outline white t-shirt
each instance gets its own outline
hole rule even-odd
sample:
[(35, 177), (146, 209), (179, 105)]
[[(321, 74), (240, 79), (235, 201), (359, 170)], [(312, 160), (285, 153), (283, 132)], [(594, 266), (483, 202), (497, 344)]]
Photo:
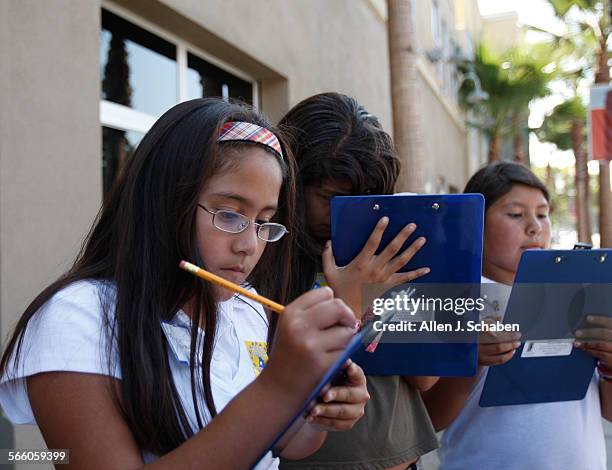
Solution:
[[(606, 470), (606, 452), (601, 417), (598, 378), (594, 375), (584, 400), (483, 408), (478, 405), (488, 368), (484, 368), (461, 413), (444, 432), (438, 454), (440, 461), (440, 470), (492, 469), (509, 470), (535, 469), (540, 470)], [(504, 289), (488, 290), (490, 297), (492, 292), (499, 292), (500, 298), (488, 298), (489, 303), (503, 315), (511, 288)], [(492, 282), (483, 277), (483, 283)]]
[[(13, 372), (14, 355), (9, 364), (9, 377), (0, 378), (0, 405), (8, 418), (15, 424), (36, 424), (28, 398), (25, 378), (38, 373), (53, 371), (67, 371), (108, 375), (121, 380), (121, 371), (116, 344), (113, 343), (111, 371), (108, 365), (107, 330), (103, 323), (100, 295), (104, 292), (110, 305), (114, 305), (115, 290), (112, 284), (96, 281), (80, 281), (70, 285), (53, 296), (30, 321), (22, 345), (18, 370)], [(232, 398), (256, 378), (266, 361), (266, 346), (268, 327), (267, 318), (261, 306), (242, 297), (236, 296), (229, 300), (218, 304), (218, 327), (211, 362), (211, 389), (216, 407), (219, 413)], [(169, 323), (161, 323), (169, 345), (168, 353), (171, 372), (181, 401), (193, 429), (198, 430), (191, 390), (189, 362), (190, 340), (190, 318), (180, 310)], [(279, 460), (268, 453), (255, 468), (259, 470), (278, 468)], [(212, 419), (201, 393), (198, 404), (206, 425)], [(154, 455), (144, 453), (146, 462), (156, 459)], [(199, 345), (203, 344), (204, 331), (200, 330)]]

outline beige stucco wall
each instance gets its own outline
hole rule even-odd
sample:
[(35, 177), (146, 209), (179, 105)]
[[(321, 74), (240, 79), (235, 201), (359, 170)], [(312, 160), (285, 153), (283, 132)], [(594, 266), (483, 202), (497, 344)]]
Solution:
[(467, 146), (465, 128), (462, 121), (458, 120), (459, 115), (452, 113), (443, 105), (435, 89), (425, 79), (421, 73), (419, 79), (420, 96), (422, 108), (423, 136), (426, 182), (426, 191), (436, 193), (445, 192), (451, 189), (461, 192), (468, 178), (468, 174), (466, 150)]
[[(445, 192), (451, 187), (462, 190), (467, 180), (468, 172), (468, 163), (465, 118), (457, 103), (455, 90), (448, 88), (444, 91), (439, 68), (427, 59), (425, 53), (435, 46), (432, 30), (432, 5), (434, 0), (420, 0), (415, 3), (415, 9), (417, 49), (420, 53), (418, 61), (420, 100), (419, 106), (421, 111), (425, 166), (425, 188), (427, 192)], [(440, 15), (446, 24), (451, 38), (460, 44), (460, 39), (455, 29), (456, 17), (456, 2), (449, 0), (437, 0)]]
[(458, 43), (464, 53), (469, 54), (473, 53), (476, 45), (480, 42), (481, 33), (483, 26), (483, 20), (478, 5), (477, 0), (455, 0), (455, 6), (456, 22), (455, 24)]
[[(4, 15), (3, 35), (10, 40), (3, 41), (2, 106), (0, 137), (2, 144), (0, 183), (0, 230), (2, 331), (6, 332), (20, 311), (40, 286), (55, 278), (57, 272), (67, 267), (101, 201), (101, 172), (99, 115), (98, 38), (99, 10), (95, 4), (68, 0), (41, 2), (37, 0), (13, 0), (1, 3)], [(57, 11), (70, 11), (68, 15), (58, 15)]]
[[(99, 8), (97, 2), (75, 2), (71, 0), (9, 0), (0, 2), (1, 33), (0, 96), (0, 288), (1, 335), (4, 339), (27, 304), (40, 289), (66, 268), (76, 252), (85, 231), (95, 214), (101, 199), (101, 183), (100, 130), (98, 112), (99, 88), (98, 66)], [(30, 430), (20, 431), (14, 445), (18, 448), (39, 447), (40, 440)]]
[(455, 26), (458, 31), (467, 31), (476, 37), (478, 36), (482, 28), (482, 16), (481, 16), (477, 0), (455, 0), (455, 9), (456, 21)]
[(483, 27), (481, 35), (481, 40), (495, 50), (502, 52), (516, 45), (522, 39), (522, 31), (518, 24), (518, 14), (515, 12), (510, 12), (493, 15), (483, 17)]
[[(275, 121), (291, 106), (314, 93), (334, 90), (354, 96), (375, 115), (379, 116), (385, 128), (391, 128), (391, 114), (386, 26), (385, 22), (369, 0), (269, 0), (256, 2), (240, 0), (157, 0), (117, 0), (116, 4), (133, 11), (231, 64), (240, 68), (262, 82), (262, 109)], [(280, 83), (287, 85), (266, 98), (267, 88)]]

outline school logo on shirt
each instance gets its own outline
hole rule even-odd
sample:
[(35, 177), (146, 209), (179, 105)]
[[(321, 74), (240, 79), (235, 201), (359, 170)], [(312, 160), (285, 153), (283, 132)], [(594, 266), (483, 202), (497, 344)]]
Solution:
[(320, 272), (319, 271), (316, 275), (315, 281), (312, 288), (315, 289), (325, 286), (329, 286), (324, 275), (324, 273)]
[(251, 359), (252, 364), (255, 371), (256, 375), (260, 374), (268, 360), (267, 349), (267, 342), (261, 342), (245, 341), (246, 347), (248, 352)]

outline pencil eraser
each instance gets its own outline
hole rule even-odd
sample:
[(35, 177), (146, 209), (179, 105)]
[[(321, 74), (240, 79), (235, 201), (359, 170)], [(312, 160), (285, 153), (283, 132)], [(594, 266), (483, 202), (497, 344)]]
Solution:
[(187, 261), (181, 260), (179, 264), (179, 266), (181, 269), (185, 269), (186, 262)]

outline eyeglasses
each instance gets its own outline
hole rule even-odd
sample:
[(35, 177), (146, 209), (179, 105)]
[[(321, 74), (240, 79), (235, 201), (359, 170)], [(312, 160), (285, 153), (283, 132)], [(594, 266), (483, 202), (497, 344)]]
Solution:
[(288, 231), (285, 226), (273, 222), (258, 223), (239, 213), (227, 210), (219, 210), (213, 211), (198, 203), (198, 206), (207, 212), (213, 215), (213, 225), (220, 230), (225, 232), (237, 234), (243, 232), (252, 223), (257, 229), (257, 237), (267, 242), (274, 242), (280, 240)]

